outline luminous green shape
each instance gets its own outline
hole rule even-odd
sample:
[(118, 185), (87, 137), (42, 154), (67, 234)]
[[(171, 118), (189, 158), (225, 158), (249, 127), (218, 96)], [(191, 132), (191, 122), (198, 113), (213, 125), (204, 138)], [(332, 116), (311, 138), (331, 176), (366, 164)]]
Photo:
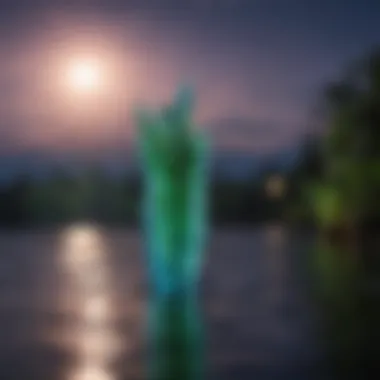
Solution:
[(193, 109), (193, 95), (188, 89), (182, 89), (178, 94), (172, 105), (160, 111), (154, 112), (140, 110), (137, 115), (138, 127), (138, 140), (144, 179), (142, 206), (142, 218), (151, 292), (148, 320), (150, 351), (149, 380), (198, 380), (202, 377), (203, 367), (203, 337), (196, 293), (197, 284), (200, 277), (204, 243), (207, 231), (207, 190), (208, 146), (204, 134), (194, 128), (191, 116)]
[(193, 94), (185, 88), (178, 92), (173, 104), (159, 111), (139, 110), (137, 116), (139, 149), (144, 175), (142, 210), (145, 243), (148, 256), (149, 277), (154, 291), (160, 294), (168, 294), (193, 291), (199, 278), (202, 261), (202, 251), (206, 235), (207, 219), (207, 188), (208, 146), (206, 136), (194, 127), (191, 116), (193, 109)]

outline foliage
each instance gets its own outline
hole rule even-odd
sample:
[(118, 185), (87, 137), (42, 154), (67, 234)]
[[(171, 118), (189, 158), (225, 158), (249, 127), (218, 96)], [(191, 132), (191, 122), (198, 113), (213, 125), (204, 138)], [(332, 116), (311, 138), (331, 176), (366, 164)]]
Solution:
[(320, 155), (321, 171), (318, 175), (312, 174), (306, 175), (311, 181), (307, 187), (306, 197), (315, 220), (323, 228), (346, 223), (359, 225), (372, 218), (378, 218), (380, 211), (377, 200), (377, 196), (380, 192), (380, 78), (380, 50), (376, 50), (367, 57), (358, 61), (338, 80), (327, 86), (322, 98), (325, 133), (320, 142)]

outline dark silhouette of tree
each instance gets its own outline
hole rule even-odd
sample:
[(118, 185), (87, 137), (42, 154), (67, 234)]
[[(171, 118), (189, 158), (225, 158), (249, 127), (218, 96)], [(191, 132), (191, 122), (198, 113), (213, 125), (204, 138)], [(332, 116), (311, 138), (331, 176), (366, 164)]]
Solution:
[(323, 99), (324, 118), (327, 128), (322, 148), (323, 166), (323, 180), (315, 195), (315, 210), (322, 224), (341, 223), (347, 222), (352, 225), (360, 224), (366, 220), (379, 215), (380, 209), (376, 200), (380, 189), (380, 49), (376, 49), (368, 56), (354, 63), (339, 80), (327, 86)]

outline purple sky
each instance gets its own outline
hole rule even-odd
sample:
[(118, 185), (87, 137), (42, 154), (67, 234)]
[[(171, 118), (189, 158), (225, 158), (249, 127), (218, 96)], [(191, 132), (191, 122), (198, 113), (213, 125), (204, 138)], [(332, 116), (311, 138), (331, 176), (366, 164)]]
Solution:
[[(258, 153), (278, 150), (295, 145), (307, 131), (310, 112), (323, 83), (334, 77), (352, 59), (364, 54), (380, 40), (380, 2), (367, 0), (210, 0), (176, 1), (170, 0), (44, 1), (0, 1), (0, 156), (34, 152), (54, 155), (58, 152), (82, 151), (111, 153), (133, 142), (132, 107), (137, 102), (159, 105), (169, 100), (179, 83), (183, 81), (193, 84), (198, 95), (197, 122), (210, 130), (218, 147)], [(109, 65), (108, 89), (91, 101), (77, 99), (57, 90), (60, 66), (68, 55), (99, 54)]]

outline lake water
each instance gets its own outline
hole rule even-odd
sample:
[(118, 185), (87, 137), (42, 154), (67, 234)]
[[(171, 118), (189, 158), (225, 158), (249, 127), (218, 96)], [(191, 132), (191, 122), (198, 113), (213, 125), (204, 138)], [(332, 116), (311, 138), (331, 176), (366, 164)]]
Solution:
[[(146, 278), (139, 232), (130, 230), (106, 230), (94, 227), (86, 229), (85, 233), (78, 227), (55, 232), (2, 232), (0, 238), (0, 379), (17, 380), (136, 380), (145, 378), (146, 363), (145, 314), (147, 305)], [(201, 290), (202, 309), (206, 328), (206, 345), (207, 379), (227, 380), (306, 379), (326, 378), (322, 371), (323, 356), (318, 348), (315, 311), (307, 293), (308, 276), (302, 263), (309, 249), (308, 239), (279, 226), (257, 228), (214, 230), (208, 246)], [(83, 242), (91, 244), (91, 249), (83, 250), (78, 249)], [(100, 321), (96, 330), (89, 327)]]

